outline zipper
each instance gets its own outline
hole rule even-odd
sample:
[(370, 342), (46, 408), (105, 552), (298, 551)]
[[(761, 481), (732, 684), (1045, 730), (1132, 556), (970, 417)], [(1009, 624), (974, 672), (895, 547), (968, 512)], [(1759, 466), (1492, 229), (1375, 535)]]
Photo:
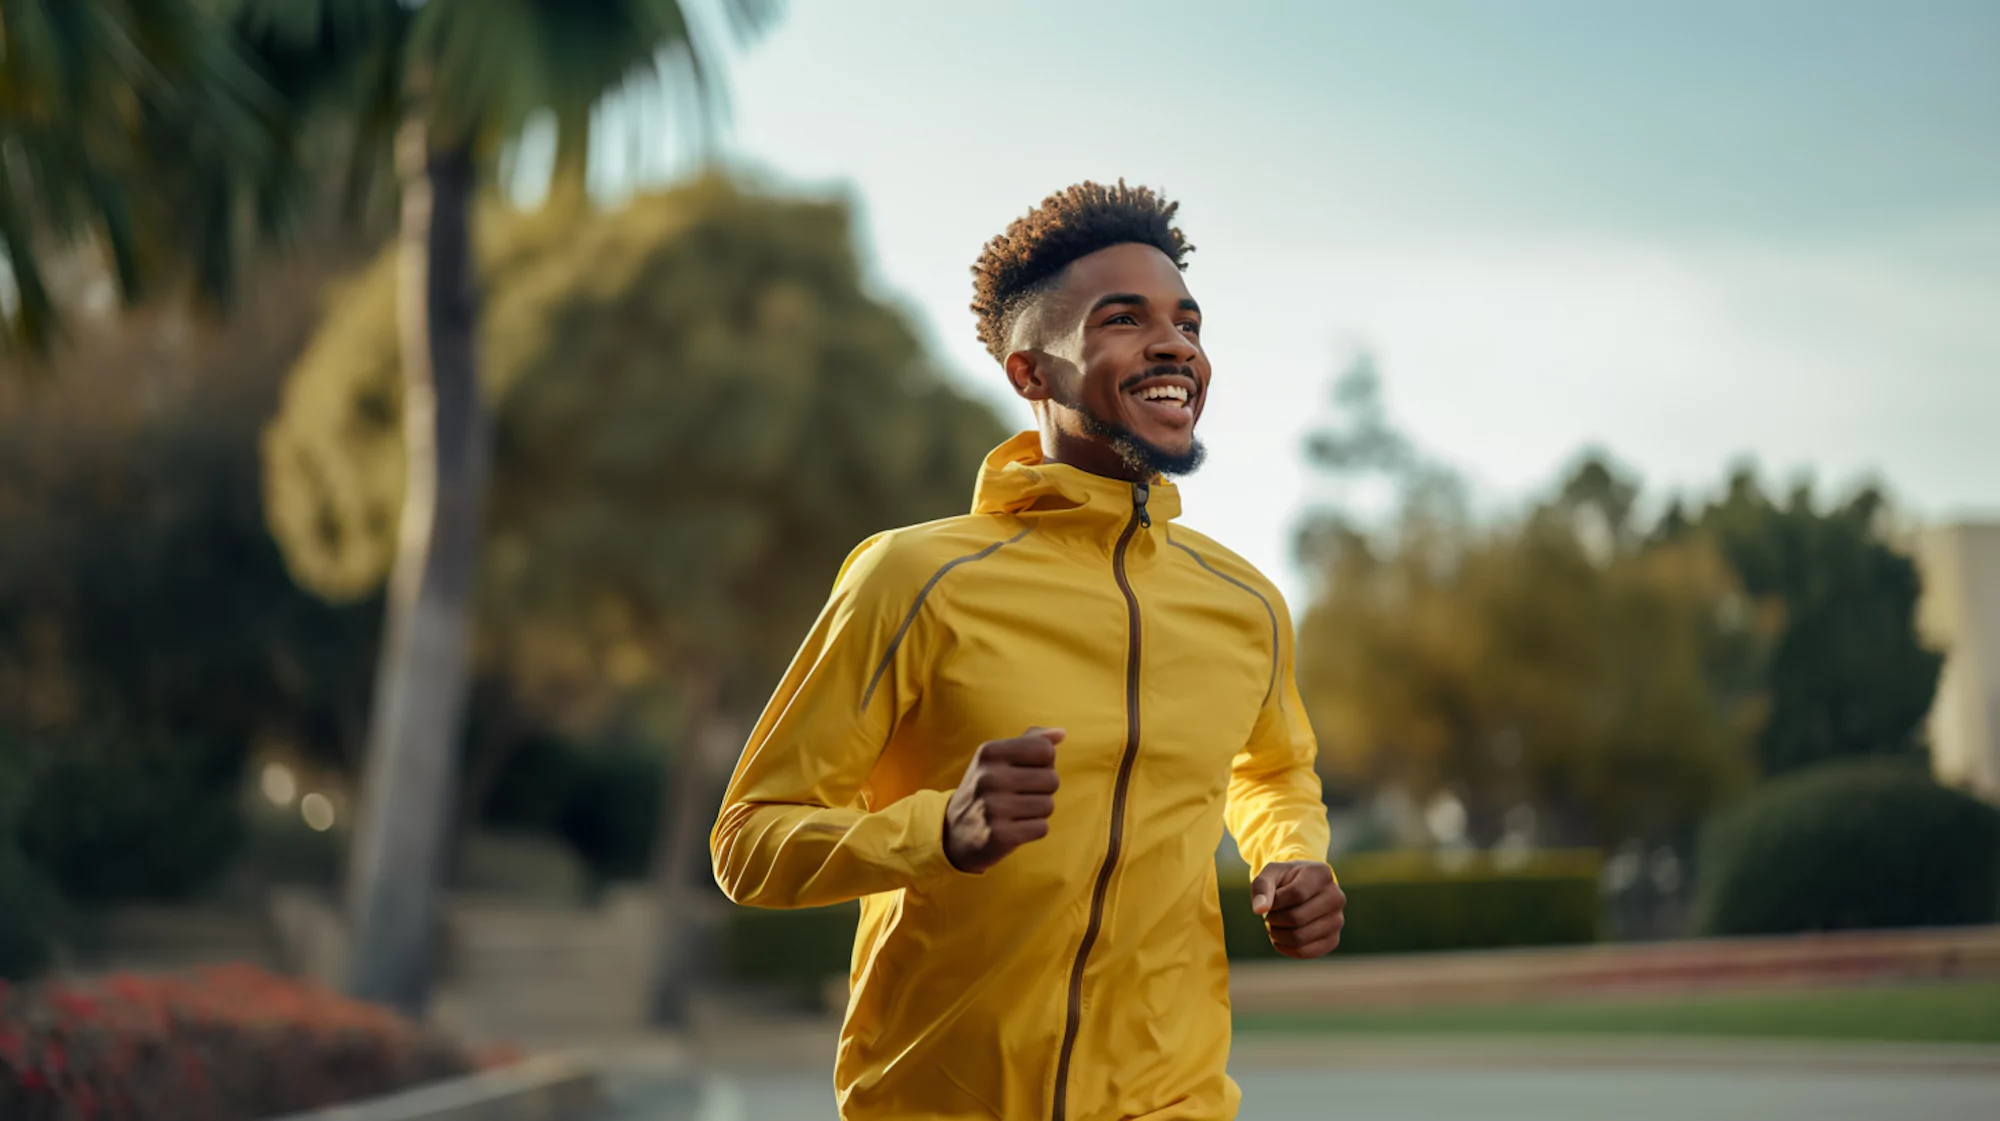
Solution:
[(1141, 622), (1139, 603), (1129, 581), (1125, 561), (1130, 542), (1139, 529), (1152, 526), (1148, 511), (1149, 485), (1141, 481), (1133, 486), (1134, 513), (1114, 548), (1113, 573), (1128, 605), (1128, 654), (1126, 679), (1127, 737), (1115, 785), (1107, 850), (1095, 884), (1087, 927), (1077, 953), (1069, 982), (1066, 1024), (1057, 1066), (1052, 1121), (1067, 1121), (1067, 1080), (1081, 1021), (1084, 974), (1088, 958), (1100, 931), (1110, 883), (1121, 851), (1127, 793), (1140, 739), (1139, 682), (1140, 678)]

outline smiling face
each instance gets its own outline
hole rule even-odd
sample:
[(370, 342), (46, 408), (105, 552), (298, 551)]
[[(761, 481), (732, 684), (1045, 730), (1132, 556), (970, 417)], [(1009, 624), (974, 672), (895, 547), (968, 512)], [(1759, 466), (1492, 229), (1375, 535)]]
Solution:
[(1005, 366), (1016, 393), (1034, 404), (1047, 459), (1111, 477), (1146, 479), (1157, 473), (1186, 474), (1197, 468), (1204, 453), (1194, 431), (1206, 402), (1211, 370), (1201, 344), (1201, 314), (1174, 262), (1151, 245), (1123, 242), (1080, 257), (1063, 270), (1050, 289), (1034, 297), (1014, 326)]

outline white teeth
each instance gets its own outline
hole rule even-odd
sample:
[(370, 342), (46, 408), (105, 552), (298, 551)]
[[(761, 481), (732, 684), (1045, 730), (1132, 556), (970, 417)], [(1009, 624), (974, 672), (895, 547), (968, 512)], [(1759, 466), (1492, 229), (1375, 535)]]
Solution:
[(1189, 392), (1186, 387), (1175, 385), (1162, 385), (1149, 387), (1141, 391), (1142, 400), (1170, 400), (1185, 405), (1189, 398)]

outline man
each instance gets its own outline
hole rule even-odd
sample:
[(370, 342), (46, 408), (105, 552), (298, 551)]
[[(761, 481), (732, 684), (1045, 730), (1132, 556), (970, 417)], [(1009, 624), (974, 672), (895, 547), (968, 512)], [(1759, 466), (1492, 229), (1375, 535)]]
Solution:
[(1344, 899), (1325, 860), (1329, 832), (1314, 766), (1315, 744), (1293, 682), (1291, 623), (1276, 589), (1247, 563), (1203, 536), (1173, 525), (1180, 498), (1163, 476), (1192, 472), (1203, 456), (1193, 433), (1211, 387), (1199, 308), (1181, 279), (1188, 243), (1171, 223), (1178, 204), (1120, 185), (1081, 184), (1049, 198), (988, 245), (974, 268), (979, 334), (1038, 423), (988, 456), (968, 515), (879, 534), (848, 558), (831, 599), (753, 733), (710, 839), (717, 881), (737, 903), (792, 908), (862, 899), (847, 1013), (834, 1076), (844, 1118), (1212, 1119), (1234, 1117), (1241, 1094), (1225, 1073), (1230, 1040), (1227, 976), (1214, 859), (1225, 823), (1255, 873), (1252, 898), (1277, 948), (1295, 958), (1320, 957), (1338, 944)]

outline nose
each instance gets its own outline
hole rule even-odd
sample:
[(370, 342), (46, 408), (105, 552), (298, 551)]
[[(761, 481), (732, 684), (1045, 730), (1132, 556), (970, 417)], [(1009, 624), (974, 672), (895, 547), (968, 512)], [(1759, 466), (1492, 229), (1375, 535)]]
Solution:
[(1149, 361), (1163, 363), (1190, 364), (1199, 352), (1194, 340), (1177, 325), (1169, 323), (1155, 333), (1148, 341), (1146, 352)]

